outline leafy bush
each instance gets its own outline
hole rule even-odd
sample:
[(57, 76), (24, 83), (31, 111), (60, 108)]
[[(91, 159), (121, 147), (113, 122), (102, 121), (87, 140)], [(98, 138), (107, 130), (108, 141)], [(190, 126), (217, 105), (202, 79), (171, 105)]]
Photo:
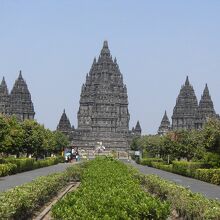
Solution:
[(169, 212), (169, 205), (165, 202), (161, 202), (145, 193), (141, 187), (138, 180), (133, 177), (131, 170), (124, 164), (111, 158), (98, 158), (92, 161), (89, 161), (84, 171), (83, 171), (81, 184), (78, 190), (69, 194), (55, 205), (52, 210), (52, 214), (55, 219), (103, 219), (107, 220), (114, 219), (167, 219)]
[(175, 209), (181, 218), (182, 217), (188, 220), (198, 220), (207, 219), (212, 220), (220, 219), (220, 204), (218, 201), (212, 200), (206, 198), (202, 195), (198, 193), (193, 193), (189, 190), (184, 187), (163, 179), (155, 175), (139, 175), (139, 177), (143, 186), (148, 192), (153, 194), (157, 197), (163, 200), (169, 201), (173, 209)]
[(140, 164), (143, 165), (152, 166), (152, 162), (163, 162), (162, 158), (145, 158), (140, 160)]
[(197, 169), (195, 172), (195, 178), (196, 178), (203, 181), (211, 183), (218, 185), (220, 185), (220, 169)]
[[(2, 193), (0, 193), (0, 219), (17, 219), (21, 220), (25, 219), (29, 219), (35, 210), (43, 205), (47, 202), (54, 196), (58, 193), (59, 190), (66, 186), (70, 179), (74, 179), (76, 167), (80, 167), (79, 165), (75, 165), (69, 168), (69, 172), (58, 173), (49, 175), (48, 176), (40, 177), (30, 183), (25, 184), (21, 186), (16, 187), (12, 189)], [(73, 167), (73, 171), (71, 173), (70, 171)], [(76, 173), (79, 175), (79, 172)]]
[(2, 176), (6, 176), (11, 174), (14, 173), (17, 168), (17, 165), (15, 164), (10, 163), (6, 164), (0, 164), (0, 177)]
[(194, 176), (196, 169), (204, 167), (204, 164), (200, 162), (195, 162), (179, 161), (174, 161), (173, 160), (172, 165), (173, 163), (172, 172), (186, 176), (193, 177), (194, 177)]
[(220, 155), (216, 153), (210, 152), (206, 152), (203, 157), (203, 162), (206, 164), (207, 168), (219, 168), (220, 166)]

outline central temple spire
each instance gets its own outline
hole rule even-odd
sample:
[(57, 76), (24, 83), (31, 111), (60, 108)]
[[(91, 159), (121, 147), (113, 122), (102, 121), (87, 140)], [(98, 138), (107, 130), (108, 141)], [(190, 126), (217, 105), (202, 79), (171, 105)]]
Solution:
[(100, 56), (101, 60), (102, 58), (105, 59), (107, 58), (108, 62), (110, 59), (112, 62), (111, 55), (108, 45), (108, 42), (106, 41), (104, 41), (103, 46), (101, 50)]
[(188, 76), (186, 77), (185, 86), (189, 86), (190, 85), (189, 81), (189, 77)]
[[(104, 41), (98, 61), (94, 60), (88, 75), (86, 77), (86, 81), (81, 90), (80, 103), (79, 110), (77, 115), (78, 121), (78, 128), (73, 133), (73, 143), (77, 146), (86, 148), (90, 147), (94, 148), (97, 144), (97, 142), (101, 142), (105, 147), (113, 149), (125, 149), (128, 147), (129, 125), (130, 116), (128, 109), (128, 103), (127, 88), (123, 82), (123, 78), (118, 66), (117, 62), (113, 60), (108, 46), (108, 42)], [(141, 134), (141, 127), (139, 130)]]

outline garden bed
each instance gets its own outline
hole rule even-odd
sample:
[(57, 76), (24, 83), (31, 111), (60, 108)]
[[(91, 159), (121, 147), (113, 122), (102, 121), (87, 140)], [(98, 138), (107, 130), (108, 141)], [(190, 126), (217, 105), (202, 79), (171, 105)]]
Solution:
[(143, 190), (138, 179), (134, 178), (133, 171), (121, 162), (110, 158), (98, 158), (87, 163), (89, 164), (83, 172), (80, 187), (74, 192), (69, 194), (55, 205), (52, 210), (52, 218), (57, 219), (104, 219), (108, 220), (113, 219), (167, 219), (170, 213), (169, 204), (165, 201), (161, 201), (147, 193)]
[(16, 187), (5, 192), (0, 193), (0, 219), (17, 219), (22, 220), (31, 218), (34, 212), (39, 209), (43, 206), (55, 196), (56, 196), (58, 192), (68, 185), (70, 181), (79, 181), (80, 179), (82, 168), (81, 170), (81, 165), (75, 165), (68, 168), (65, 172), (52, 174), (44, 177), (40, 177), (29, 183)]

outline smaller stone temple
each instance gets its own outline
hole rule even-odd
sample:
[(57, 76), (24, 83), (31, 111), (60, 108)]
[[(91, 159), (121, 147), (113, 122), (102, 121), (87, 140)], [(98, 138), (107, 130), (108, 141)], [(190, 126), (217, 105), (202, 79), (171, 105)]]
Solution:
[(210, 118), (215, 118), (220, 119), (219, 115), (215, 111), (213, 102), (209, 93), (208, 85), (206, 83), (203, 93), (199, 102), (199, 105), (192, 85), (190, 84), (188, 76), (187, 77), (185, 83), (181, 88), (178, 96), (176, 100), (176, 105), (174, 106), (172, 118), (172, 124), (169, 130), (169, 120), (165, 112), (164, 116), (160, 126), (158, 130), (158, 134), (162, 134), (166, 133), (170, 130), (177, 130), (184, 129), (188, 130), (195, 129), (201, 129), (206, 122)]
[(9, 93), (6, 82), (4, 76), (3, 79), (0, 85), (0, 112), (5, 115), (9, 115), (10, 113), (10, 98)]
[(170, 122), (168, 117), (166, 111), (165, 112), (161, 122), (160, 126), (158, 130), (158, 134), (161, 135), (163, 135), (167, 133), (170, 129)]
[(138, 120), (136, 125), (135, 128), (133, 126), (132, 130), (132, 134), (136, 136), (141, 136), (142, 130), (140, 124), (140, 123)]
[(208, 118), (219, 118), (219, 117), (216, 113), (214, 107), (213, 102), (209, 93), (208, 85), (206, 84), (202, 95), (199, 104), (196, 116), (195, 124), (195, 128), (198, 129), (202, 128), (203, 124), (205, 123)]
[(68, 136), (69, 136), (69, 135), (72, 130), (71, 124), (69, 119), (66, 114), (65, 109), (64, 109), (63, 113), (60, 119), (59, 123), (57, 127), (57, 131), (59, 131), (63, 133)]
[(23, 79), (21, 71), (20, 70), (18, 78), (15, 82), (13, 87), (11, 93), (9, 94), (6, 82), (4, 76), (0, 86), (0, 113), (7, 115), (14, 115), (20, 120), (30, 119), (34, 119), (35, 113), (33, 103), (31, 99), (31, 95), (25, 80)]
[(180, 129), (191, 129), (195, 128), (195, 121), (197, 112), (198, 104), (197, 98), (194, 91), (193, 86), (190, 84), (188, 76), (187, 77), (185, 83), (181, 88), (178, 96), (176, 102), (176, 104), (173, 110), (172, 121), (172, 128), (173, 130)]

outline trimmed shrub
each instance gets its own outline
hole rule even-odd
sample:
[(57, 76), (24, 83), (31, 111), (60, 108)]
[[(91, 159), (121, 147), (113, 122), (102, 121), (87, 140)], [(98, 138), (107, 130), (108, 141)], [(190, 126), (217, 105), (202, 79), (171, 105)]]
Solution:
[(35, 161), (34, 162), (33, 169), (35, 169), (49, 166), (54, 165), (59, 163), (59, 158), (53, 157), (49, 158), (44, 159)]
[(17, 168), (17, 165), (15, 164), (9, 163), (7, 164), (0, 164), (0, 177), (9, 175), (13, 173), (14, 173)]
[(218, 185), (220, 185), (220, 169), (197, 169), (195, 172), (195, 178), (196, 178), (203, 181)]
[(163, 200), (169, 201), (173, 209), (175, 209), (181, 218), (182, 217), (188, 220), (201, 220), (206, 219), (213, 220), (220, 219), (220, 204), (218, 201), (209, 199), (198, 193), (193, 193), (189, 190), (181, 186), (169, 181), (163, 179), (155, 175), (138, 175), (144, 188), (150, 193)]
[(6, 158), (5, 161), (7, 163), (12, 163), (17, 165), (17, 170), (16, 168), (15, 173), (23, 172), (25, 171), (32, 170), (33, 168), (33, 167), (35, 160), (32, 158)]
[(194, 177), (196, 169), (198, 169), (204, 167), (204, 164), (200, 162), (195, 162), (179, 161), (172, 161), (173, 166), (172, 168), (172, 172), (186, 176), (193, 177)]
[(152, 162), (152, 167), (163, 170), (170, 172), (172, 172), (172, 164), (166, 164), (159, 162)]
[(146, 165), (152, 167), (152, 162), (163, 162), (162, 158), (143, 158), (145, 159), (141, 159), (140, 162), (141, 165)]
[(159, 201), (148, 194), (142, 189), (138, 180), (134, 178), (132, 172), (126, 165), (119, 161), (109, 158), (96, 158), (95, 160), (89, 161), (82, 175), (82, 181), (78, 190), (69, 194), (62, 200), (57, 203), (52, 209), (52, 214), (53, 218), (58, 219), (104, 219), (106, 220), (115, 219), (167, 219), (169, 212), (169, 207), (168, 203)]
[(4, 164), (0, 164), (0, 176), (4, 176), (13, 174), (17, 173), (31, 170), (39, 168), (53, 165), (58, 164), (60, 159), (56, 157), (50, 157), (52, 158), (48, 158), (41, 160), (36, 161), (34, 158), (7, 158), (3, 159)]

